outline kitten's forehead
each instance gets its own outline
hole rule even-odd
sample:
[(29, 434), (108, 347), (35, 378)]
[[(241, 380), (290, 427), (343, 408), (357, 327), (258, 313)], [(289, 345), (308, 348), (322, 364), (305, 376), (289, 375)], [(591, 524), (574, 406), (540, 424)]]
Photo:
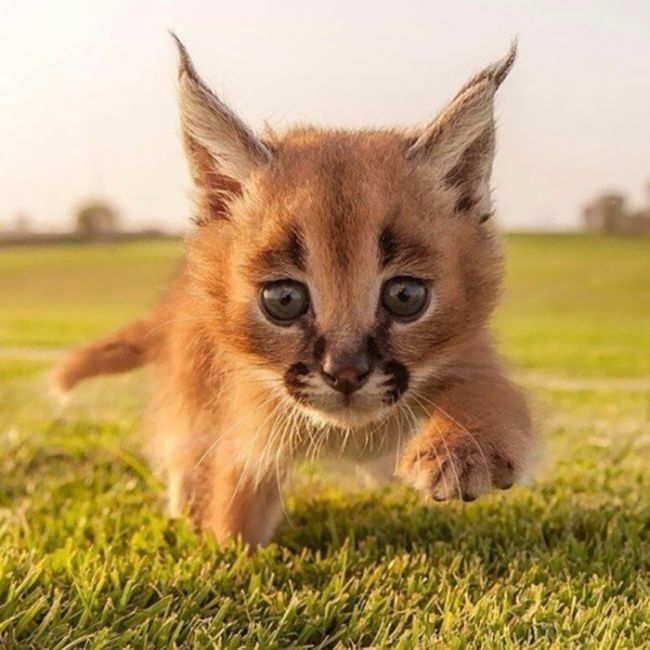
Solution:
[(258, 203), (263, 210), (249, 221), (257, 249), (261, 250), (262, 266), (291, 266), (320, 276), (319, 281), (338, 289), (338, 294), (367, 277), (377, 276), (377, 266), (396, 256), (398, 249), (409, 253), (412, 261), (419, 253), (426, 258), (428, 251), (426, 245), (414, 246), (413, 242), (423, 238), (422, 224), (413, 224), (408, 187), (409, 176), (403, 150), (403, 136), (389, 132), (337, 132), (306, 130), (290, 133), (276, 145), (277, 160), (260, 180)]
[(278, 218), (294, 224), (301, 230), (306, 241), (317, 249), (329, 244), (339, 267), (347, 267), (356, 250), (370, 241), (399, 205), (398, 192), (401, 178), (404, 174), (404, 161), (400, 139), (387, 137), (386, 133), (358, 134), (343, 132), (308, 132), (288, 135), (279, 146), (277, 167), (269, 174), (268, 189), (281, 203)]

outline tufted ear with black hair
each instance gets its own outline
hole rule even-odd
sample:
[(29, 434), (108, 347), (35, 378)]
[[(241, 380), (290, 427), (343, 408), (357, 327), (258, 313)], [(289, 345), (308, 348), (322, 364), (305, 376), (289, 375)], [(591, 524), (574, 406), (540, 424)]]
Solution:
[(429, 168), (437, 181), (457, 192), (455, 210), (460, 213), (475, 211), (484, 219), (491, 214), (490, 191), (490, 180), (495, 149), (494, 95), (512, 67), (516, 57), (516, 43), (513, 43), (509, 53), (501, 60), (487, 67), (470, 79), (447, 105), (418, 135), (407, 151), (407, 158)]
[(254, 169), (269, 162), (272, 158), (272, 152), (236, 114), (214, 94), (198, 75), (186, 49), (178, 37), (172, 33), (179, 55), (178, 82), (178, 98), (183, 142), (191, 175), (198, 192), (199, 222), (217, 217), (227, 217), (228, 202), (233, 195), (239, 194)]

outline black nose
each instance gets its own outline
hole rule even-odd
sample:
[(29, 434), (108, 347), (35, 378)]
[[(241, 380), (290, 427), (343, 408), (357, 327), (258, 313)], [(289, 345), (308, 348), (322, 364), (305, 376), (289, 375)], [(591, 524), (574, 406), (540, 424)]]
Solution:
[(321, 368), (321, 373), (326, 382), (334, 389), (345, 394), (350, 394), (361, 388), (366, 382), (370, 374), (370, 364), (366, 350), (360, 350), (358, 351), (341, 353), (329, 352), (324, 357)]

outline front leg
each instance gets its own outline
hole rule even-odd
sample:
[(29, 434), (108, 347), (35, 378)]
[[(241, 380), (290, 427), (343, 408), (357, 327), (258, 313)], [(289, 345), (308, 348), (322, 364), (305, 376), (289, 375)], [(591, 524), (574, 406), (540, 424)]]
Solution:
[(488, 378), (480, 375), (475, 379), (468, 377), (440, 392), (431, 391), (414, 399), (427, 413), (427, 420), (420, 431), (410, 440), (399, 463), (398, 476), (407, 484), (439, 501), (455, 498), (471, 501), (493, 488), (508, 489), (522, 474), (534, 449), (534, 441), (528, 409), (524, 398), (520, 391), (506, 379), (498, 375)]
[(203, 529), (209, 530), (221, 545), (231, 539), (240, 539), (252, 547), (269, 543), (282, 514), (282, 501), (280, 478), (268, 473), (260, 478), (255, 478), (243, 467), (235, 463), (217, 463), (213, 470), (210, 493), (203, 506), (195, 515)]
[[(220, 425), (214, 433), (206, 434), (207, 427), (201, 428), (170, 443), (166, 460), (171, 514), (177, 516), (185, 511), (196, 526), (213, 534), (221, 545), (232, 539), (240, 539), (252, 547), (268, 544), (282, 515), (282, 490), (291, 462), (291, 454), (277, 447), (281, 442), (274, 442), (277, 409), (275, 404), (265, 403), (249, 406), (231, 397), (230, 402), (234, 410), (245, 414), (238, 417), (224, 409), (221, 422), (210, 413), (204, 415), (199, 422), (215, 421)], [(284, 426), (281, 420), (277, 427)]]

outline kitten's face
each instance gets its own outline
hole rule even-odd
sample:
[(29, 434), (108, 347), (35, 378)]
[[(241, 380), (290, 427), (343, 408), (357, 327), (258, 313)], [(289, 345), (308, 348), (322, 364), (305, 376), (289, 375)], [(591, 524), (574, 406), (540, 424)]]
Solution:
[(499, 277), (498, 252), (486, 226), (458, 211), (456, 196), (442, 186), (437, 188), (405, 158), (406, 139), (401, 135), (383, 132), (354, 134), (313, 131), (292, 132), (274, 145), (275, 160), (254, 176), (246, 192), (230, 205), (231, 218), (200, 228), (190, 249), (197, 283), (211, 302), (219, 338), (261, 376), (272, 379), (290, 399), (317, 421), (348, 427), (360, 426), (382, 418), (409, 395), (416, 397), (419, 385), (431, 380), (457, 344), (483, 324), (494, 303)]
[(427, 127), (407, 134), (389, 130), (353, 132), (297, 129), (280, 138), (260, 139), (200, 79), (180, 41), (179, 96), (184, 144), (197, 193), (197, 217), (202, 226), (190, 242), (188, 260), (197, 300), (195, 317), (215, 337), (215, 348), (227, 351), (254, 375), (250, 381), (271, 380), (287, 398), (318, 420), (341, 426), (360, 426), (381, 418), (410, 396), (417, 400), (418, 387), (433, 380), (442, 366), (462, 353), (462, 343), (477, 334), (494, 306), (500, 278), (500, 257), (489, 227), (482, 223), (490, 209), (490, 182), (495, 136), (493, 97), (514, 62), (516, 50), (470, 79)]

